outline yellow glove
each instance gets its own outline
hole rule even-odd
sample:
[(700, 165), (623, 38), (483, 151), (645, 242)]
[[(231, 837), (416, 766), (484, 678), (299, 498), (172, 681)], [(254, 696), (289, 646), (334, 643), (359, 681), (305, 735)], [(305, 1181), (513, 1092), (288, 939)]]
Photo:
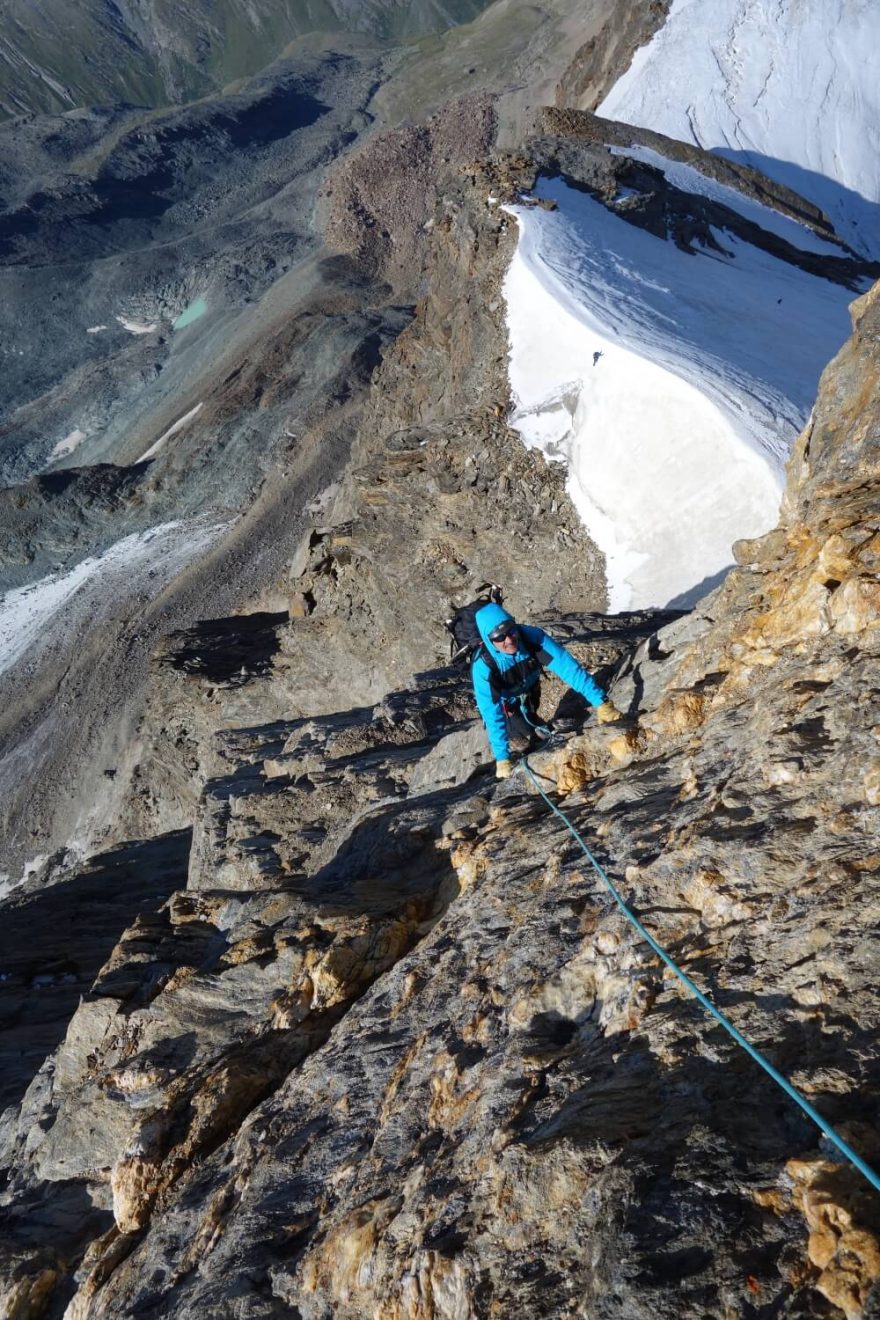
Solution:
[(508, 759), (501, 759), (496, 762), (496, 778), (500, 780), (509, 778), (512, 772), (512, 762)]
[(610, 701), (607, 700), (596, 709), (596, 716), (598, 724), (607, 724), (616, 722), (622, 718), (622, 715)]

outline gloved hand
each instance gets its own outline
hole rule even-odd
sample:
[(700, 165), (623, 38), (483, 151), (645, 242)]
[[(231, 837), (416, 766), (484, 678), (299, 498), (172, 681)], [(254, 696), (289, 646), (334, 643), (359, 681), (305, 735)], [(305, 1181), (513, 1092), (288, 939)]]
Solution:
[(500, 780), (509, 778), (512, 772), (512, 763), (510, 759), (501, 759), (496, 762), (496, 778)]
[(607, 724), (616, 722), (623, 718), (621, 712), (609, 701), (607, 700), (596, 709), (596, 716), (598, 724)]

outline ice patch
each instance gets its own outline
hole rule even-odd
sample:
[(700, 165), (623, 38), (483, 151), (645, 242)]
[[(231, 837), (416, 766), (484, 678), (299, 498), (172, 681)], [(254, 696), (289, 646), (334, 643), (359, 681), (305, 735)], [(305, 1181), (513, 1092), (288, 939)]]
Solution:
[(67, 436), (56, 444), (50, 454), (50, 460), (65, 456), (73, 452), (87, 437), (88, 433), (79, 429), (76, 429)]
[(730, 565), (732, 541), (766, 532), (776, 522), (786, 456), (810, 409), (821, 370), (849, 333), (849, 291), (802, 271), (724, 233), (717, 235), (727, 253), (689, 254), (627, 222), (590, 197), (558, 180), (542, 180), (538, 192), (558, 204), (554, 212), (535, 207), (511, 208), (520, 224), (520, 240), (505, 282), (511, 349), (512, 422), (526, 442), (569, 464), (569, 491), (590, 535), (607, 557), (611, 609), (662, 606)]
[(140, 463), (153, 458), (160, 450), (167, 440), (177, 433), (193, 418), (199, 413), (204, 406), (204, 402), (199, 402), (196, 406), (178, 420), (151, 446), (135, 462)]

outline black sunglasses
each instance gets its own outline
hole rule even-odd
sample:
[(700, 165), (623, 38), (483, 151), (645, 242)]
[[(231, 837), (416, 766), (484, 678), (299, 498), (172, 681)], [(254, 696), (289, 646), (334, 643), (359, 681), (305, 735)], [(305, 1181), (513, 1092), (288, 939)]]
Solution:
[(511, 637), (515, 637), (517, 633), (517, 625), (513, 622), (508, 622), (500, 625), (490, 632), (489, 637), (492, 642), (499, 642)]

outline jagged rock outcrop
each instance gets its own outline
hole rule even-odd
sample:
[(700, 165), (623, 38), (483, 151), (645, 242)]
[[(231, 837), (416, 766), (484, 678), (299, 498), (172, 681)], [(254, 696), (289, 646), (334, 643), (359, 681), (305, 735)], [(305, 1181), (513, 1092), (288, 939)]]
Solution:
[(89, 865), (78, 869), (64, 854), (53, 859), (47, 875), (19, 886), (7, 899), (3, 908), (4, 946), (0, 976), (2, 1082), (0, 1086), (0, 1110), (18, 1103), (39, 1067), (63, 1037), (81, 996), (89, 994), (97, 975), (128, 925), (152, 906), (157, 908), (185, 882), (191, 837), (191, 828), (137, 843), (92, 859)]
[[(542, 144), (545, 166), (566, 173), (568, 159), (580, 160), (576, 142), (613, 149), (625, 159), (616, 175), (618, 184), (641, 190), (646, 180), (645, 165), (637, 159), (626, 164), (627, 147), (644, 146), (665, 159), (687, 164), (706, 176), (805, 225), (827, 243), (839, 246), (839, 256), (821, 257), (804, 252), (738, 216), (727, 207), (705, 206), (692, 196), (677, 195), (677, 189), (662, 185), (653, 208), (631, 203), (616, 212), (664, 238), (672, 234), (678, 246), (688, 246), (695, 235), (694, 220), (703, 221), (703, 242), (712, 247), (706, 225), (721, 218), (721, 226), (811, 273), (844, 283), (857, 292), (862, 278), (876, 279), (880, 273), (880, 264), (863, 259), (836, 234), (832, 224), (820, 208), (785, 185), (769, 178), (758, 170), (656, 132), (601, 117), (588, 112), (547, 108), (541, 116), (541, 126), (549, 140)], [(681, 217), (690, 212), (690, 232), (682, 231)], [(648, 179), (653, 169), (647, 165)]]

